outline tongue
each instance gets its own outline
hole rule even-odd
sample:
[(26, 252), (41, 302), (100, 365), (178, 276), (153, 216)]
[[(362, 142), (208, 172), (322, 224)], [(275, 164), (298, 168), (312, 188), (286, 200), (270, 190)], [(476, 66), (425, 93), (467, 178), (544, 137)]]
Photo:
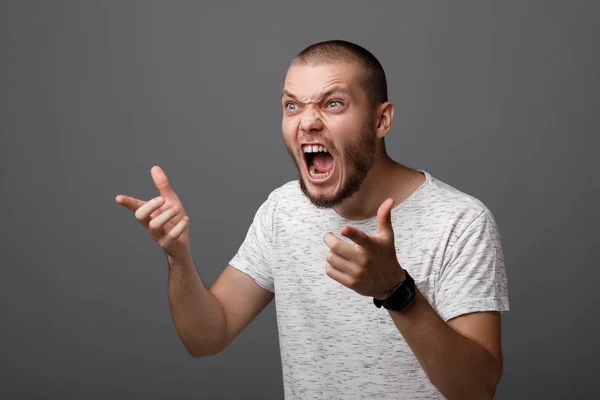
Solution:
[(318, 172), (323, 173), (330, 171), (333, 167), (333, 157), (328, 153), (318, 153), (313, 156), (313, 164), (315, 168)]

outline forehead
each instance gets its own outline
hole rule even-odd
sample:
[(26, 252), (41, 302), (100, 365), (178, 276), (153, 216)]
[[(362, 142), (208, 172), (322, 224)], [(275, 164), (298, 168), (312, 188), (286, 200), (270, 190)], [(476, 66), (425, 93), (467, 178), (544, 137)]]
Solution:
[(310, 99), (318, 97), (322, 93), (333, 87), (342, 87), (348, 89), (350, 95), (354, 97), (359, 97), (359, 70), (356, 64), (345, 62), (334, 62), (336, 63), (316, 64), (292, 64), (286, 75), (284, 85), (284, 91), (288, 92), (301, 99)]

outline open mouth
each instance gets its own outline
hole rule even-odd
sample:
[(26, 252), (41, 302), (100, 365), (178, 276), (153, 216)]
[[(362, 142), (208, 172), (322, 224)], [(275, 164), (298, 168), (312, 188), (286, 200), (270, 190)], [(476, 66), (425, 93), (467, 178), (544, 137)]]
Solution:
[(313, 182), (323, 182), (330, 178), (334, 169), (334, 158), (324, 146), (318, 144), (314, 145), (303, 145), (302, 149), (304, 156), (305, 164), (309, 179)]

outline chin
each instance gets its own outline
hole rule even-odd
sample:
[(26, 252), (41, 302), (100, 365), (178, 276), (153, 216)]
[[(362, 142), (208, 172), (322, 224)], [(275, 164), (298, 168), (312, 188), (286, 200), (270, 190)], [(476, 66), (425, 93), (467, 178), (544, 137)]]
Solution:
[[(340, 181), (342, 174), (338, 173), (330, 178), (326, 185), (312, 183), (308, 177), (301, 173), (299, 179), (301, 189), (303, 193), (311, 202), (316, 207), (325, 209), (334, 207), (339, 205), (359, 191), (365, 179), (371, 166), (351, 172), (344, 179)], [(337, 182), (332, 179), (337, 179)]]
[(302, 192), (313, 205), (319, 208), (326, 209), (331, 208), (343, 202), (345, 199), (337, 185), (328, 185), (328, 188), (311, 183), (306, 176), (301, 176), (299, 180)]

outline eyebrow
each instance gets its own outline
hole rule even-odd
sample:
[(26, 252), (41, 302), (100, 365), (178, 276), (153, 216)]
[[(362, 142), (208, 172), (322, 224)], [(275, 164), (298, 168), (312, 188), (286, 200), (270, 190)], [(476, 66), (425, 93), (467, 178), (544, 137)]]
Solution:
[[(324, 92), (319, 96), (318, 101), (321, 101), (322, 99), (327, 97), (333, 94), (338, 93), (348, 95), (350, 95), (350, 92), (348, 88), (341, 86), (335, 86)], [(296, 101), (299, 101), (297, 97), (288, 91), (284, 89), (281, 97), (288, 97)]]

